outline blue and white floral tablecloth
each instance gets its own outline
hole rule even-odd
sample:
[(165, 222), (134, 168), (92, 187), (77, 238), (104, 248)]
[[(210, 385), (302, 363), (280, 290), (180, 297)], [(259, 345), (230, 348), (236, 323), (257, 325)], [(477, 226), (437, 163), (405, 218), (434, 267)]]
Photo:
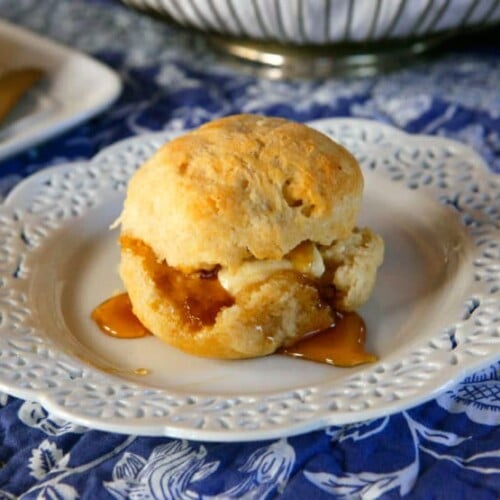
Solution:
[[(467, 378), (435, 400), (396, 415), (344, 427), (335, 427), (286, 439), (251, 443), (205, 443), (165, 438), (128, 436), (89, 430), (51, 416), (37, 403), (22, 401), (6, 395), (0, 395), (0, 498), (244, 498), (387, 498), (500, 498), (500, 363)], [(360, 79), (330, 79), (319, 82), (276, 82), (241, 74), (215, 64), (213, 56), (193, 48), (190, 36), (110, 1), (46, 0), (0, 0), (0, 16), (96, 56), (116, 70), (123, 80), (124, 90), (119, 100), (102, 115), (45, 144), (30, 149), (0, 164), (0, 200), (23, 178), (47, 166), (87, 158), (119, 139), (153, 130), (173, 130), (193, 127), (216, 117), (239, 112), (251, 112), (282, 116), (301, 121), (338, 116), (366, 117), (393, 124), (407, 131), (450, 137), (472, 146), (495, 172), (500, 173), (500, 46), (475, 46), (454, 51), (383, 76)]]

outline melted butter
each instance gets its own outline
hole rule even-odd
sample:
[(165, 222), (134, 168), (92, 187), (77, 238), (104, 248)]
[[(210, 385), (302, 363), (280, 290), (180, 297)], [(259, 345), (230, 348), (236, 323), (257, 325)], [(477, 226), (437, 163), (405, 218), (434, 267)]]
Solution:
[(264, 281), (271, 275), (283, 270), (292, 269), (292, 265), (290, 261), (286, 260), (265, 260), (261, 261), (249, 261), (243, 263), (235, 269), (230, 269), (224, 268), (220, 270), (218, 276), (222, 287), (232, 294), (235, 295), (244, 288), (252, 284)]
[(113, 337), (132, 339), (133, 338), (140, 338), (151, 334), (142, 324), (134, 314), (132, 310), (132, 306), (128, 294), (123, 293), (118, 295), (114, 296), (102, 303), (93, 310), (91, 317), (103, 332)]
[(290, 261), (295, 270), (304, 274), (319, 278), (325, 272), (325, 266), (321, 255), (315, 244), (310, 241), (304, 241), (287, 254), (286, 259)]
[(235, 303), (233, 298), (221, 285), (217, 277), (217, 269), (186, 274), (170, 266), (164, 262), (158, 262), (154, 253), (150, 247), (139, 240), (123, 236), (120, 241), (123, 248), (142, 258), (146, 271), (153, 280), (157, 288), (173, 303), (175, 308), (181, 315), (187, 327), (193, 331), (199, 330), (204, 326), (210, 326), (214, 324), (218, 313), (222, 308), (231, 306)]
[(319, 278), (325, 273), (325, 265), (322, 257), (315, 244), (310, 241), (304, 241), (280, 260), (251, 260), (244, 262), (235, 268), (223, 268), (219, 270), (218, 277), (223, 288), (233, 295), (235, 295), (244, 288), (253, 284), (264, 281), (271, 275), (284, 270), (294, 270), (310, 278)]
[(335, 312), (335, 325), (317, 332), (312, 332), (291, 346), (282, 348), (278, 352), (287, 355), (342, 367), (349, 367), (376, 361), (377, 357), (365, 351), (366, 329), (364, 322), (358, 314), (353, 312), (347, 313)]

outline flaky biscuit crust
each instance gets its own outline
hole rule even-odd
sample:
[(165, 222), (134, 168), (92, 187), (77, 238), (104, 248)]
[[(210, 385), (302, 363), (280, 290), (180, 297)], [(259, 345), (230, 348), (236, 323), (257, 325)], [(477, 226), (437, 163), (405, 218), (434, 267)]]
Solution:
[(304, 125), (281, 119), (250, 115), (237, 115), (214, 121), (168, 143), (137, 171), (130, 182), (121, 219), (122, 233), (146, 242), (160, 259), (172, 266), (186, 271), (219, 265), (233, 267), (247, 259), (279, 259), (303, 241), (310, 240), (323, 245), (330, 245), (332, 241), (346, 237), (353, 228), (361, 202), (363, 179), (357, 162), (347, 150), (319, 132)]
[(383, 263), (384, 249), (383, 239), (368, 228), (355, 228), (347, 238), (336, 241), (330, 246), (322, 248), (321, 252), (327, 271), (322, 279), (333, 285), (337, 291), (335, 305), (336, 310), (347, 311), (353, 311), (357, 309), (368, 300), (374, 287), (378, 268)]

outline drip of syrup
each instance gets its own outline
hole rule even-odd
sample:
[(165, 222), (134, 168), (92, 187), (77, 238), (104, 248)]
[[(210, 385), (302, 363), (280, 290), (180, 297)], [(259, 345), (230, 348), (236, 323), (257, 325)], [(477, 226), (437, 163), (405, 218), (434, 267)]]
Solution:
[(140, 338), (151, 334), (142, 324), (132, 311), (132, 306), (127, 292), (118, 295), (114, 296), (102, 303), (93, 310), (91, 317), (103, 332), (113, 337), (127, 339)]
[(349, 367), (376, 361), (377, 357), (365, 351), (366, 328), (363, 319), (355, 312), (344, 313), (335, 312), (335, 324), (328, 328), (309, 334), (291, 346), (282, 348), (277, 352), (290, 356), (342, 367)]
[[(281, 348), (277, 353), (322, 363), (344, 367), (349, 367), (376, 361), (377, 357), (365, 351), (366, 328), (363, 319), (355, 312), (344, 313), (336, 312), (334, 325), (323, 330), (312, 332), (291, 346)], [(150, 334), (134, 314), (128, 294), (122, 293), (100, 304), (92, 313), (92, 318), (103, 332), (113, 337), (122, 339), (139, 338)]]

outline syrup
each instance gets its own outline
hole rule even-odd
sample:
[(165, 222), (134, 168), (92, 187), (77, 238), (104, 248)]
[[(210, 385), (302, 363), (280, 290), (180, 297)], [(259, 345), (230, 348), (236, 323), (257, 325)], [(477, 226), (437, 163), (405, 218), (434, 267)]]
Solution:
[(102, 303), (93, 310), (91, 317), (103, 332), (113, 337), (130, 339), (135, 338), (140, 338), (151, 334), (146, 328), (145, 328), (132, 311), (132, 306), (127, 292), (118, 295), (114, 296)]
[(365, 351), (366, 329), (363, 319), (355, 312), (344, 313), (335, 312), (335, 324), (323, 330), (310, 333), (291, 346), (281, 348), (278, 352), (290, 356), (342, 367), (349, 367), (376, 361), (376, 356)]
[[(122, 236), (121, 246), (141, 257), (145, 268), (154, 281), (156, 286), (167, 296), (181, 314), (188, 328), (196, 330), (206, 325), (213, 325), (219, 311), (234, 304), (234, 300), (220, 284), (217, 278), (218, 268), (186, 274), (163, 263), (158, 262), (151, 248), (139, 240)], [(324, 329), (308, 333), (293, 345), (279, 349), (277, 353), (327, 364), (344, 367), (349, 367), (376, 361), (377, 357), (365, 350), (366, 327), (362, 318), (356, 312), (340, 312), (334, 311), (334, 324)], [(104, 302), (92, 312), (92, 318), (104, 333), (117, 338), (139, 338), (150, 334), (133, 313), (131, 303), (127, 293), (123, 293)], [(327, 285), (319, 288), (321, 298), (318, 306), (324, 307), (333, 301), (335, 290)]]
[(148, 274), (153, 280), (156, 286), (174, 305), (183, 318), (185, 323), (191, 331), (200, 330), (204, 326), (210, 326), (214, 324), (218, 313), (222, 308), (234, 305), (234, 299), (221, 285), (217, 277), (218, 269), (204, 270), (187, 274), (174, 268), (163, 262), (159, 262), (151, 248), (142, 241), (128, 237), (122, 237), (120, 241), (121, 245), (126, 251), (130, 251), (142, 258), (145, 269)]
[[(344, 367), (349, 367), (376, 361), (376, 356), (365, 351), (366, 328), (363, 320), (358, 314), (353, 312), (345, 313), (335, 312), (335, 324), (323, 330), (310, 333), (291, 346), (281, 348), (277, 353), (322, 363)], [(117, 338), (127, 339), (143, 337), (150, 334), (133, 313), (128, 294), (123, 293), (104, 302), (92, 312), (92, 318), (104, 333)]]

